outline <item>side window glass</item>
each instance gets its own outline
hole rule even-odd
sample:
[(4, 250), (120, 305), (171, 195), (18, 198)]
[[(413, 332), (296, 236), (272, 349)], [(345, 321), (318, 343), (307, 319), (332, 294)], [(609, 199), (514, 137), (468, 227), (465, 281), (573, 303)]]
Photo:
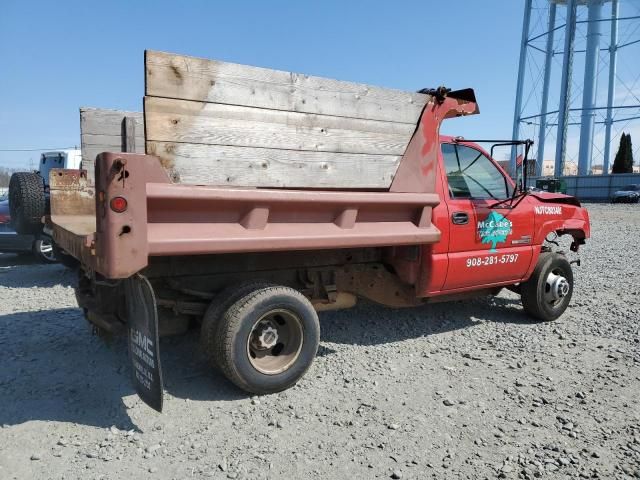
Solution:
[(476, 149), (462, 145), (450, 144), (442, 144), (442, 151), (445, 169), (447, 176), (451, 198), (498, 199), (508, 198), (509, 194), (508, 184), (505, 178), (489, 158)]

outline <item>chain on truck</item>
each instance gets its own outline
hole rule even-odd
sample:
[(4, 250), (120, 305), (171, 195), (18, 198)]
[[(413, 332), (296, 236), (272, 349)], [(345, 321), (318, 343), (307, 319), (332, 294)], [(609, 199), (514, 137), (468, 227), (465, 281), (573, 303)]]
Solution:
[[(569, 305), (574, 286), (572, 268), (564, 253), (548, 248), (547, 237), (569, 235), (575, 252), (590, 234), (588, 213), (573, 196), (526, 190), (526, 167), (512, 180), (477, 142), (439, 135), (440, 124), (445, 119), (479, 113), (473, 89), (453, 91), (440, 87), (415, 93), (150, 51), (145, 53), (144, 139), (146, 154), (105, 152), (95, 157), (95, 170), (53, 169), (50, 174), (50, 212), (43, 213), (57, 245), (79, 262), (78, 303), (91, 323), (103, 332), (128, 334), (133, 383), (142, 400), (161, 412), (163, 389), (158, 337), (198, 327), (209, 362), (241, 389), (258, 394), (277, 392), (295, 385), (315, 358), (320, 336), (318, 312), (352, 307), (361, 298), (389, 307), (410, 307), (483, 295), (497, 295), (504, 287), (520, 294), (525, 313), (543, 322), (557, 319)], [(531, 141), (498, 142), (522, 146), (527, 154)]]

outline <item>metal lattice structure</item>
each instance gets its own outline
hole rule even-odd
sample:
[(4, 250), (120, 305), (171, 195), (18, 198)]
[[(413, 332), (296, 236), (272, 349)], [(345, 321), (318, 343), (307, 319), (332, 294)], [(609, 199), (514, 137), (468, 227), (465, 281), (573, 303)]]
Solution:
[[(640, 153), (640, 61), (640, 0), (525, 0), (525, 6), (518, 75), (513, 131), (513, 138), (527, 137), (536, 139), (536, 175), (544, 175), (545, 152), (552, 159), (555, 174), (591, 174), (602, 164), (602, 173), (609, 173), (621, 134), (625, 132), (635, 132), (636, 144), (634, 158)], [(515, 171), (517, 153), (515, 148), (511, 151), (510, 170)]]

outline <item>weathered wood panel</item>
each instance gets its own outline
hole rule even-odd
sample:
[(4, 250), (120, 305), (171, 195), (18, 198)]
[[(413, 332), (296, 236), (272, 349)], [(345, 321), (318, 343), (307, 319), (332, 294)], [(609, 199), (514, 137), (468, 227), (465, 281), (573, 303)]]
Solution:
[[(131, 151), (137, 153), (144, 153), (144, 121), (142, 112), (131, 112), (125, 111), (82, 107), (80, 111), (82, 168), (88, 171), (88, 177), (92, 180), (94, 173), (94, 164), (97, 154), (107, 151)], [(133, 137), (127, 126), (134, 126)]]
[(122, 123), (125, 117), (132, 117), (135, 121), (136, 126), (143, 132), (144, 123), (143, 114), (140, 112), (133, 112), (120, 110), (80, 107), (81, 133), (86, 134), (94, 134), (120, 136), (122, 135)]
[(145, 51), (146, 95), (236, 105), (243, 105), (278, 110), (415, 124), (428, 97), (421, 94), (307, 75), (152, 51)]
[[(141, 142), (136, 140), (137, 135), (141, 130), (144, 134), (144, 129), (142, 125), (135, 127), (138, 119), (131, 116), (126, 116), (124, 119), (124, 134), (124, 152), (135, 153), (138, 146)], [(141, 134), (140, 137), (144, 143), (144, 138)]]
[(274, 187), (305, 186), (319, 188), (361, 188), (380, 189), (388, 187), (397, 169), (401, 156), (335, 153), (212, 145), (147, 141), (147, 153), (158, 156), (169, 172), (174, 182), (193, 184)]
[(312, 151), (402, 155), (414, 130), (415, 125), (376, 121), (238, 106), (149, 97), (145, 97), (146, 139), (173, 142), (270, 148)]
[(147, 153), (159, 156), (175, 181), (201, 184), (298, 188), (388, 188), (414, 131), (428, 96), (336, 80), (155, 52), (146, 52), (145, 136)]

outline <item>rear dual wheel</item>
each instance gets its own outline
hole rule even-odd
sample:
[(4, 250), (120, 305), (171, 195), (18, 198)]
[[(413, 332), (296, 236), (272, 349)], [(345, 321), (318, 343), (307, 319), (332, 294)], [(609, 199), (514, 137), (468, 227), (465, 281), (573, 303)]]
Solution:
[(202, 328), (203, 342), (210, 362), (220, 368), (226, 377), (239, 387), (251, 393), (262, 394), (278, 392), (293, 386), (306, 372), (315, 358), (319, 342), (319, 325), (317, 313), (307, 298), (292, 288), (259, 283), (241, 285), (221, 294), (221, 298), (214, 302), (205, 316)]

